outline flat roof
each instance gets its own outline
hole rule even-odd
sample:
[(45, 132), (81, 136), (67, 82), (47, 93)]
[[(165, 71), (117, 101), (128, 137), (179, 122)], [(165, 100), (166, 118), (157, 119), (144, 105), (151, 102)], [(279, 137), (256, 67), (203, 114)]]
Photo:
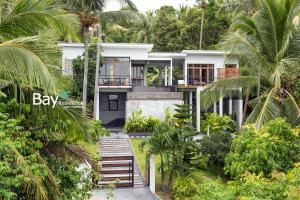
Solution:
[(178, 58), (181, 59), (179, 58), (184, 58), (188, 55), (184, 53), (165, 52), (151, 52), (147, 55), (149, 55), (149, 57), (154, 58), (164, 57), (165, 58)]
[[(149, 53), (149, 57), (152, 58), (164, 57), (165, 58), (172, 58), (177, 59), (184, 58), (188, 55), (225, 55), (226, 53), (225, 51), (217, 50), (183, 50), (180, 52), (151, 52), (152, 49), (154, 45), (149, 43), (102, 43), (101, 46), (103, 47), (112, 48), (116, 48), (143, 49), (147, 49)], [(63, 47), (80, 47), (80, 48), (84, 47), (84, 43), (58, 43), (58, 46)]]
[[(112, 48), (130, 48), (143, 49), (147, 49), (149, 53), (152, 50), (153, 46), (153, 44), (137, 43), (101, 43), (102, 48), (103, 47)], [(58, 46), (63, 47), (84, 47), (84, 44), (82, 43), (58, 43)]]
[(197, 54), (198, 56), (199, 54), (206, 55), (224, 55), (226, 54), (225, 51), (217, 50), (184, 50), (181, 52), (189, 55)]

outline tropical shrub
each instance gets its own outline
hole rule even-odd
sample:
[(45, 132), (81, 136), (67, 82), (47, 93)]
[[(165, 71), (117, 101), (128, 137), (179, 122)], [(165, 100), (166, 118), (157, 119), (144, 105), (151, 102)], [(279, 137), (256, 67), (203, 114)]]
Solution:
[(147, 118), (142, 114), (142, 110), (139, 110), (132, 112), (131, 116), (127, 118), (127, 120), (125, 124), (124, 129), (127, 133), (136, 132), (150, 132), (154, 131), (155, 127), (161, 125), (161, 121), (158, 119), (152, 116), (151, 116)]
[(222, 131), (223, 132), (235, 132), (237, 127), (236, 123), (231, 119), (231, 117), (225, 115), (221, 116), (215, 113), (206, 113), (204, 119), (201, 120), (201, 132), (203, 133), (207, 133), (208, 130), (208, 128), (210, 133), (218, 133)]
[(193, 199), (194, 200), (221, 200), (219, 199), (228, 200), (234, 200), (238, 199), (236, 197), (235, 187), (226, 186), (222, 181), (223, 180), (217, 180), (215, 181), (211, 181), (203, 182), (203, 183), (199, 185), (198, 193), (197, 194)]
[(207, 113), (201, 123), (203, 133), (208, 132), (209, 128), (209, 135), (204, 136), (202, 140), (199, 141), (200, 149), (201, 153), (209, 158), (209, 163), (215, 165), (224, 166), (224, 162), (226, 154), (230, 151), (231, 143), (233, 137), (232, 134), (236, 129), (236, 125), (234, 121), (228, 116), (221, 116), (214, 113)]
[(18, 199), (35, 197), (38, 199), (85, 199), (89, 197), (93, 185), (91, 181), (92, 170), (88, 170), (88, 176), (82, 178), (83, 172), (76, 170), (82, 162), (87, 162), (97, 170), (97, 163), (91, 159), (88, 153), (80, 145), (74, 144), (78, 140), (73, 136), (68, 138), (66, 136), (71, 126), (70, 122), (52, 116), (52, 118), (42, 113), (37, 113), (34, 107), (27, 104), (18, 103), (15, 99), (10, 99), (2, 98), (0, 105), (0, 167), (0, 198), (9, 199)]
[(197, 193), (198, 187), (194, 180), (190, 177), (178, 177), (175, 182), (173, 186), (172, 194), (175, 200), (188, 200), (195, 197)]
[(295, 167), (286, 173), (279, 172), (275, 171), (271, 173), (269, 178), (266, 178), (261, 175), (257, 175), (249, 173), (244, 174), (242, 178), (238, 181), (232, 182), (230, 187), (235, 189), (236, 194), (238, 199), (255, 199), (262, 200), (266, 199), (279, 200), (298, 200), (300, 197), (300, 171), (299, 164), (295, 164)]
[(275, 171), (271, 174), (270, 178), (266, 178), (261, 175), (258, 175), (249, 173), (245, 173), (241, 179), (236, 181), (230, 181), (226, 184), (220, 180), (214, 181), (205, 182), (199, 185), (198, 191), (194, 198), (190, 199), (201, 200), (217, 200), (221, 199), (230, 200), (234, 200), (238, 199), (243, 200), (263, 200), (267, 199), (278, 200), (298, 200), (300, 197), (300, 171), (299, 164), (296, 164), (295, 167), (286, 173), (277, 172)]
[(254, 125), (249, 125), (245, 126), (238, 137), (233, 140), (230, 153), (226, 156), (225, 163), (225, 171), (233, 177), (239, 177), (246, 172), (249, 172), (259, 174), (261, 173), (266, 176), (275, 170), (282, 172), (285, 172), (293, 167), (293, 163), (298, 162), (299, 160), (300, 145), (299, 130), (295, 129), (292, 129), (291, 125), (287, 123), (284, 119), (279, 118), (271, 121), (265, 125), (261, 130), (257, 130)]
[(221, 132), (217, 133), (213, 132), (208, 136), (204, 136), (203, 139), (199, 141), (200, 148), (200, 152), (204, 155), (208, 157), (210, 165), (211, 164), (212, 164), (220, 166), (224, 166), (225, 159), (226, 155), (230, 152), (231, 143), (233, 138), (231, 134), (227, 132)]
[(185, 125), (189, 125), (191, 124), (192, 114), (190, 114), (191, 105), (185, 104), (176, 104), (175, 113), (173, 117), (174, 117), (175, 121), (177, 126)]

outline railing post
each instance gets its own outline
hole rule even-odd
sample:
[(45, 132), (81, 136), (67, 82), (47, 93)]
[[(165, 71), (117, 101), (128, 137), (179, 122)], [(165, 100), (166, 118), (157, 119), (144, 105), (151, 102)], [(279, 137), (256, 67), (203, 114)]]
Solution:
[(131, 161), (132, 165), (132, 187), (134, 187), (134, 156), (132, 156), (132, 163)]

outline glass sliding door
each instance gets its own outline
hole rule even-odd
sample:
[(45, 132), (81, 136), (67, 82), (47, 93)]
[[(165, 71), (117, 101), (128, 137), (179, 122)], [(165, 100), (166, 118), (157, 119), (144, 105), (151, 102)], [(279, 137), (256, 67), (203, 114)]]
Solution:
[(210, 83), (214, 81), (214, 65), (212, 64), (188, 64), (188, 83), (191, 85), (204, 85)]
[(126, 86), (130, 85), (130, 59), (128, 58), (104, 58), (103, 64), (101, 68), (100, 67), (99, 85), (118, 86)]

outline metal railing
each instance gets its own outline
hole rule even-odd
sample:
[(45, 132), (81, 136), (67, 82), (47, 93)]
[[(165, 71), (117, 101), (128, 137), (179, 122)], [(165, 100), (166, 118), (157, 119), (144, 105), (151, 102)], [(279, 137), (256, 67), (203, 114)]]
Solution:
[(238, 68), (220, 68), (218, 69), (217, 70), (217, 75), (218, 79), (229, 78), (233, 77), (240, 76), (240, 69)]
[(110, 76), (100, 75), (99, 78), (99, 86), (131, 86), (131, 83), (130, 76)]

